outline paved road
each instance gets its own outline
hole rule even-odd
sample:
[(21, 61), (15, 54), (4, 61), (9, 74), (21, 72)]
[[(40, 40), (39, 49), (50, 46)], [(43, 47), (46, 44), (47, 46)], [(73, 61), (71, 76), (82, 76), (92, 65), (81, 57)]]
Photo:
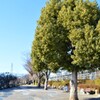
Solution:
[[(21, 86), (19, 87), (10, 89), (0, 90), (0, 100), (68, 100), (69, 96), (69, 93), (66, 93), (61, 90), (50, 89), (48, 90), (43, 90), (43, 88), (39, 89), (35, 87), (31, 86)], [(94, 95), (79, 94), (79, 100), (100, 100), (100, 98)]]

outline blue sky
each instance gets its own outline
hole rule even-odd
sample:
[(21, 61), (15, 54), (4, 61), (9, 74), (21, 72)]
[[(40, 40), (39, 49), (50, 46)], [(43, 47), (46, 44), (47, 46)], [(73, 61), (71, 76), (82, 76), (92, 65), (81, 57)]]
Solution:
[(31, 49), (32, 42), (34, 37), (35, 27), (36, 29), (36, 23), (40, 15), (41, 8), (45, 5), (46, 0), (0, 0), (0, 72), (10, 72), (11, 70), (11, 63), (13, 63), (13, 72), (16, 73), (26, 73), (23, 66), (25, 60), (24, 60), (26, 53), (29, 53)]
[[(13, 72), (15, 73), (19, 73), (19, 74), (23, 73), (27, 73), (23, 66), (25, 62), (25, 54), (29, 53), (31, 49), (32, 43), (34, 36), (36, 25), (38, 19), (40, 15), (41, 9), (45, 4), (47, 0), (0, 0), (0, 72), (11, 72), (11, 63), (13, 63)], [(100, 2), (99, 0), (96, 1)]]

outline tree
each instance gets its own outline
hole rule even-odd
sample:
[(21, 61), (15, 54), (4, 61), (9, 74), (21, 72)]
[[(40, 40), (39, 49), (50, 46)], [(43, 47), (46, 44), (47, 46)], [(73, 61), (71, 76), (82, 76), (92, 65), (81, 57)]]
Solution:
[[(30, 56), (26, 58), (26, 61), (24, 67), (29, 73), (31, 75), (31, 79), (33, 82), (33, 77), (35, 82), (36, 79), (35, 78), (39, 79), (38, 80), (38, 87), (40, 87), (41, 81), (42, 76), (43, 78), (43, 74), (40, 69), (40, 67), (38, 70), (32, 62), (32, 60)], [(34, 76), (35, 76), (35, 77), (34, 78)]]
[(31, 59), (27, 59), (25, 63), (24, 68), (28, 71), (31, 76), (33, 76), (34, 72), (33, 68), (32, 67)]
[[(37, 63), (36, 65), (40, 63), (41, 62), (43, 66), (41, 66), (42, 68), (47, 70), (56, 71), (61, 67), (62, 67), (72, 72), (71, 88), (70, 95), (70, 100), (78, 100), (77, 91), (77, 72), (88, 69), (87, 70), (98, 68), (99, 68), (100, 62), (99, 64), (100, 54), (100, 21), (99, 23), (100, 17), (100, 10), (96, 2), (90, 2), (89, 0), (83, 1), (85, 0), (49, 0), (46, 4), (46, 6), (42, 9), (40, 18), (37, 25), (35, 38), (33, 42), (32, 55), (33, 54), (35, 55), (32, 59), (32, 61), (35, 57), (37, 59), (38, 57)], [(33, 50), (33, 47), (34, 49), (37, 44), (36, 49)], [(37, 52), (33, 52), (37, 50)]]
[(45, 68), (46, 65), (40, 60), (39, 55), (40, 53), (38, 52), (41, 52), (41, 48), (40, 44), (37, 37), (36, 39), (35, 37), (35, 40), (33, 42), (31, 56), (32, 60), (32, 64), (35, 66), (33, 67), (36, 72), (37, 72), (38, 80), (38, 87), (40, 87), (41, 79), (43, 77), (44, 73), (43, 72)]
[(78, 100), (77, 93), (77, 72), (83, 70), (92, 70), (99, 67), (100, 63), (99, 62), (100, 52), (98, 47), (100, 46), (100, 41), (99, 43), (100, 35), (99, 37), (100, 33), (97, 30), (98, 24), (99, 26), (98, 22), (100, 19), (100, 10), (96, 2), (90, 2), (89, 0), (83, 1), (85, 0), (65, 0), (63, 3), (65, 4), (62, 7), (62, 8), (59, 13), (59, 19), (58, 17), (59, 23), (61, 23), (63, 27), (67, 29), (68, 37), (70, 39), (72, 48), (70, 51), (71, 51), (71, 56), (70, 56), (72, 59), (71, 65), (72, 63), (73, 67), (70, 67), (72, 72), (72, 82), (74, 86), (75, 91), (72, 89), (70, 96), (70, 100)]
[[(61, 56), (60, 58), (61, 55), (57, 53), (58, 51), (59, 50), (60, 51), (58, 47), (59, 46), (57, 46), (59, 42), (62, 39), (58, 40), (57, 38), (59, 38), (57, 37), (64, 38), (59, 36), (61, 35), (59, 33), (57, 36), (56, 31), (58, 28), (57, 24), (56, 26), (57, 20), (58, 11), (57, 13), (58, 10), (59, 12), (60, 6), (59, 0), (51, 0), (50, 5), (48, 1), (47, 6), (42, 9), (42, 12), (39, 20), (38, 21), (38, 25), (36, 29), (36, 33), (35, 38), (33, 42), (32, 51), (32, 59), (33, 63), (37, 66), (35, 67), (42, 69), (45, 74), (45, 89), (47, 89), (48, 79), (50, 72), (51, 71), (57, 71), (57, 70), (59, 67), (58, 61), (56, 60), (60, 60)], [(65, 48), (65, 45), (61, 45), (61, 46)], [(56, 47), (58, 50), (54, 51)], [(54, 9), (51, 8), (56, 8)], [(56, 56), (57, 55), (59, 56)]]

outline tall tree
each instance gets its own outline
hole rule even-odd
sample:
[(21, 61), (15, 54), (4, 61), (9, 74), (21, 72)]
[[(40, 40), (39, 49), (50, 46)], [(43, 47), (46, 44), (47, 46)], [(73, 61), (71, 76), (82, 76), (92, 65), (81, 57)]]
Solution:
[[(42, 64), (42, 68), (47, 70), (56, 71), (58, 68), (63, 67), (72, 72), (71, 89), (70, 98), (68, 99), (73, 100), (78, 100), (77, 91), (77, 72), (82, 70), (99, 68), (100, 62), (99, 64), (100, 54), (100, 47), (99, 49), (100, 43), (100, 22), (98, 22), (100, 18), (100, 10), (96, 2), (91, 2), (88, 0), (49, 0), (46, 4), (46, 6), (42, 9), (40, 18), (37, 25), (35, 39), (33, 42), (32, 54), (34, 54), (34, 57), (31, 59), (38, 59), (36, 65), (41, 63)], [(36, 44), (36, 49), (35, 47)]]
[(98, 47), (100, 46), (99, 37), (100, 33), (97, 32), (98, 29), (96, 28), (100, 19), (100, 10), (96, 2), (90, 2), (89, 0), (83, 1), (85, 0), (64, 0), (62, 8), (59, 13), (59, 19), (58, 17), (59, 23), (61, 23), (63, 27), (67, 29), (68, 37), (70, 39), (72, 48), (71, 51), (71, 56), (70, 56), (72, 59), (71, 65), (72, 63), (73, 67), (70, 67), (72, 72), (72, 80), (71, 82), (73, 86), (71, 90), (70, 96), (70, 100), (78, 100), (77, 91), (77, 72), (83, 70), (92, 70), (99, 67), (100, 63), (99, 64), (100, 54), (99, 49)]
[[(66, 50), (65, 47), (66, 49), (66, 44), (63, 44), (62, 43), (63, 40), (61, 39), (65, 36), (60, 36), (60, 34), (59, 30), (61, 29), (57, 24), (57, 20), (58, 12), (61, 7), (60, 2), (60, 0), (51, 0), (49, 3), (48, 1), (46, 7), (43, 8), (41, 13), (40, 20), (39, 18), (38, 23), (36, 31), (35, 40), (33, 42), (32, 51), (32, 55), (33, 63), (37, 63), (37, 67), (39, 67), (38, 63), (39, 64), (41, 64), (39, 65), (43, 67), (42, 68), (45, 73), (45, 89), (47, 89), (48, 78), (50, 73), (48, 72), (53, 71), (57, 71), (58, 67), (59, 69), (59, 64), (58, 64), (61, 58), (61, 57), (63, 53), (63, 56), (66, 51), (64, 53), (60, 50), (59, 46), (65, 50)], [(64, 34), (63, 30), (62, 29), (62, 34)], [(33, 60), (37, 59), (37, 62)], [(61, 44), (63, 45), (59, 45), (57, 44)], [(58, 33), (58, 34), (55, 33), (59, 32)], [(55, 9), (52, 9), (53, 8)]]

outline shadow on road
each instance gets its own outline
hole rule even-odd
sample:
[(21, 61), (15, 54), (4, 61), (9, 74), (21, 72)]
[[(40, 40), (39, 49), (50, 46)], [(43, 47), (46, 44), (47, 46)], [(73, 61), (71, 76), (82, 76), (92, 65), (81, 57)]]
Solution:
[(6, 89), (0, 90), (0, 100), (4, 100), (2, 99), (8, 97), (11, 95), (12, 95), (15, 90), (22, 90), (26, 89), (24, 90), (31, 89), (43, 89), (43, 87), (39, 88), (35, 86), (34, 86), (24, 85), (26, 86), (21, 86), (12, 88), (8, 88)]
[(11, 95), (12, 95), (13, 89), (14, 88), (8, 88), (10, 89), (6, 89), (0, 90), (0, 100), (4, 100), (2, 99), (5, 98)]
[(10, 92), (12, 91), (13, 93), (13, 90), (18, 90), (31, 89), (43, 89), (45, 87), (40, 87), (40, 88), (36, 86), (28, 85), (25, 85), (16, 87), (12, 88), (9, 88), (1, 90), (0, 91), (1, 92), (5, 92), (3, 93)]
[(30, 85), (25, 85), (23, 86), (17, 87), (17, 89), (43, 89), (43, 87), (39, 87)]
[(87, 100), (100, 100), (100, 98), (90, 98), (88, 99), (84, 99)]

